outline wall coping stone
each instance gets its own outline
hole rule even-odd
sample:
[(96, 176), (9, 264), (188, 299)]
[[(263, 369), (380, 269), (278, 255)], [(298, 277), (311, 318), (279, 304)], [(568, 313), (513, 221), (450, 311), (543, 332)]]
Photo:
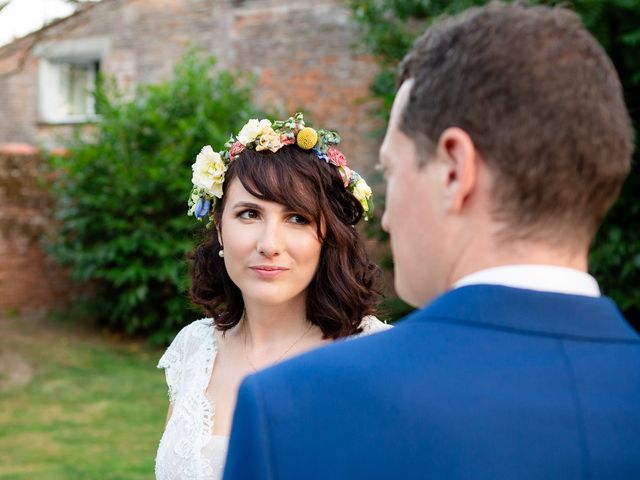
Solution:
[(0, 146), (0, 155), (23, 155), (25, 156), (38, 154), (41, 151), (36, 147), (26, 143), (2, 143)]

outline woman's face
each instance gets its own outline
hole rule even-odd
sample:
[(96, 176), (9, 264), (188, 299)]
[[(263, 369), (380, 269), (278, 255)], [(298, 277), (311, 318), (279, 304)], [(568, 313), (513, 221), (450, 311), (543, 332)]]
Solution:
[(321, 250), (321, 243), (318, 237), (316, 223), (281, 204), (258, 199), (247, 191), (238, 178), (234, 178), (225, 193), (225, 205), (222, 217), (220, 237), (224, 250), (224, 260), (227, 272), (232, 280), (241, 291), (245, 302), (255, 302), (264, 304), (275, 305), (305, 298), (307, 288), (314, 276), (318, 266)]

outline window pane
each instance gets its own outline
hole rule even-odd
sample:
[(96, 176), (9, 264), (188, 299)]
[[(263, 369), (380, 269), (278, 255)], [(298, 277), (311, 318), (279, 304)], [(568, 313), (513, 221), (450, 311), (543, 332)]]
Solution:
[(68, 64), (68, 80), (65, 91), (63, 90), (67, 107), (67, 115), (87, 115), (86, 106), (87, 104), (86, 99), (88, 94), (89, 66)]
[(69, 63), (57, 62), (56, 66), (58, 70), (59, 85), (56, 109), (57, 115), (64, 117), (88, 116), (93, 115), (92, 103), (90, 99), (91, 92), (94, 88), (95, 70), (96, 66), (95, 62), (84, 64)]

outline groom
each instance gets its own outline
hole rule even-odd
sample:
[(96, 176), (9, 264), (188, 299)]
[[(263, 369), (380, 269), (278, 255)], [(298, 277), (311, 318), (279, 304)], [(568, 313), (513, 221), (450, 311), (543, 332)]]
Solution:
[(588, 247), (630, 168), (633, 135), (616, 72), (607, 56), (574, 14), (564, 9), (493, 3), (437, 23), (418, 40), (402, 64), (398, 89), (380, 156), (388, 184), (383, 226), (390, 232), (398, 295), (420, 309), (386, 333), (333, 344), (247, 378), (240, 389), (224, 479), (587, 479), (640, 479), (640, 339), (586, 271)]

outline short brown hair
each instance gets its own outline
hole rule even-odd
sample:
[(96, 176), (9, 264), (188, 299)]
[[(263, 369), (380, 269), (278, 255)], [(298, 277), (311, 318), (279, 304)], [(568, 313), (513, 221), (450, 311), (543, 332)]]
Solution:
[[(319, 159), (316, 154), (293, 145), (282, 148), (276, 152), (245, 150), (229, 165), (224, 182), (222, 200), (217, 202), (214, 212), (215, 223), (223, 228), (221, 221), (228, 186), (236, 177), (250, 193), (260, 199), (279, 203), (315, 221), (322, 244), (319, 266), (307, 290), (307, 319), (321, 328), (325, 338), (339, 338), (359, 332), (362, 318), (374, 314), (380, 295), (382, 271), (370, 260), (361, 235), (354, 226), (364, 215), (361, 204), (344, 186), (337, 168)], [(207, 314), (214, 318), (217, 328), (224, 331), (236, 325), (242, 317), (244, 304), (241, 292), (230, 278), (218, 253), (221, 247), (216, 232), (213, 228), (191, 254), (192, 287), (190, 293), (193, 302), (203, 308)]]
[(494, 2), (437, 23), (418, 39), (400, 66), (399, 84), (410, 78), (415, 80), (400, 122), (400, 129), (413, 139), (418, 148), (430, 155), (442, 131), (451, 126), (458, 126), (467, 132), (494, 175), (493, 199), (495, 216), (508, 224), (509, 234), (528, 238), (542, 234), (545, 238), (562, 242), (569, 236), (590, 242), (606, 213), (617, 197), (624, 179), (630, 170), (633, 147), (633, 132), (616, 71), (603, 49), (584, 27), (576, 14), (566, 9)]

